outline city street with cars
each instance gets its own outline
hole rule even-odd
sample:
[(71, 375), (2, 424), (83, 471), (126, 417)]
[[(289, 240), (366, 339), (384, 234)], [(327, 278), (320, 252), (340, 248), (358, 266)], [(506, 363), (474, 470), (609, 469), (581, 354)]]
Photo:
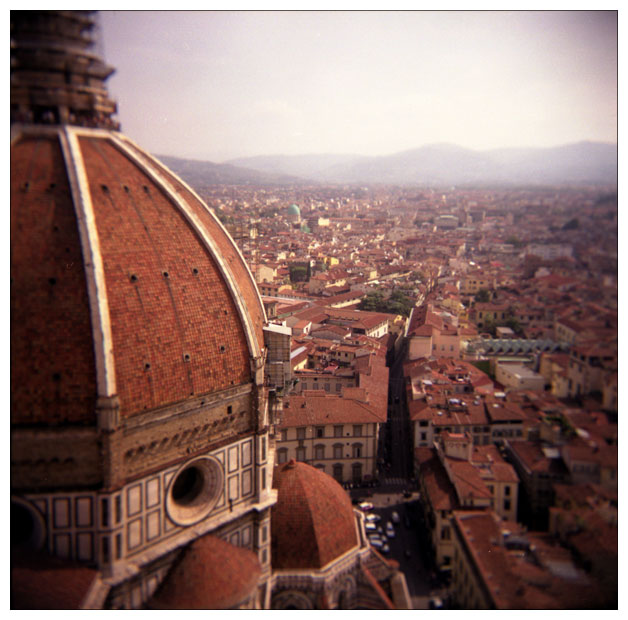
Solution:
[(416, 488), (413, 469), (411, 428), (405, 409), (404, 389), (401, 361), (404, 355), (400, 354), (390, 370), (388, 422), (383, 427), (380, 439), (381, 469), (379, 484), (373, 487), (350, 489), (354, 503), (364, 512), (368, 536), (371, 543), (384, 557), (396, 560), (405, 576), (414, 609), (439, 608), (444, 605), (447, 598), (446, 586), (440, 581), (432, 565), (428, 534), (423, 521), (420, 495)]

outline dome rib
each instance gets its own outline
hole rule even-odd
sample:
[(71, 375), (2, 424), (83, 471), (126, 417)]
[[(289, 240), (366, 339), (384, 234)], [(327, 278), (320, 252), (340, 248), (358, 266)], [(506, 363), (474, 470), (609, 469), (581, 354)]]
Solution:
[(98, 396), (110, 397), (117, 393), (115, 368), (113, 354), (113, 340), (110, 320), (110, 316), (101, 251), (89, 186), (77, 133), (74, 129), (65, 126), (59, 132), (59, 136), (76, 214), (83, 255), (84, 266), (88, 292), (94, 345)]

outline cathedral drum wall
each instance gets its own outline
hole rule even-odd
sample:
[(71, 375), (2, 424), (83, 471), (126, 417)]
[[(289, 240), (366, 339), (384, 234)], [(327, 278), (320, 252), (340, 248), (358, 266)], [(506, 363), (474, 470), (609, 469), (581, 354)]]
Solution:
[[(260, 472), (270, 466), (266, 436), (251, 436), (204, 453), (136, 480), (111, 493), (56, 490), (50, 493), (31, 493), (13, 501), (23, 519), (33, 521), (31, 536), (37, 539), (37, 545), (60, 557), (101, 565), (115, 582), (116, 567), (130, 562), (138, 566), (149, 563), (170, 550), (181, 547), (204, 531), (209, 532), (222, 527), (232, 544), (260, 550), (260, 563), (270, 565), (270, 530), (268, 510), (265, 518), (263, 535), (258, 535), (250, 517), (253, 508), (258, 508), (264, 514), (267, 490), (261, 487)], [(237, 522), (248, 514), (250, 519), (240, 527)], [(264, 519), (257, 517), (254, 523), (261, 523)]]

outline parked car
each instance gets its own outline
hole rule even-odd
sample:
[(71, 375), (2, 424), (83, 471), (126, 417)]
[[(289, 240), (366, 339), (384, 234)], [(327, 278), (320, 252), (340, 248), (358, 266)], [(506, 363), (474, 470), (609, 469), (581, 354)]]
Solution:
[(369, 522), (376, 523), (380, 521), (381, 520), (381, 516), (374, 513), (368, 513), (365, 517), (366, 521)]
[(381, 549), (382, 553), (384, 553), (386, 554), (390, 552), (390, 548), (388, 544), (384, 543)]
[(358, 504), (358, 506), (362, 511), (367, 512), (373, 509), (373, 504), (365, 501)]
[(395, 531), (392, 523), (390, 521), (386, 523), (386, 529), (385, 531), (388, 538), (394, 538), (395, 536)]
[(398, 513), (399, 512), (393, 511), (391, 517), (393, 523), (396, 524), (400, 523), (400, 517)]
[(370, 544), (377, 549), (381, 549), (383, 546), (383, 541), (382, 543), (381, 539), (370, 539)]
[(443, 602), (441, 598), (439, 597), (431, 597), (429, 600), (429, 609), (443, 609)]
[(365, 529), (370, 532), (374, 532), (377, 531), (377, 527), (375, 523), (367, 522), (365, 524)]

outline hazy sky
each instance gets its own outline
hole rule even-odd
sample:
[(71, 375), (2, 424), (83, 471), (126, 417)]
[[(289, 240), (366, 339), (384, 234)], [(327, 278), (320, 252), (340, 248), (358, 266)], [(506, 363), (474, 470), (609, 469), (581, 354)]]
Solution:
[(617, 141), (617, 12), (545, 11), (490, 12), (272, 11), (143, 12), (105, 11), (100, 16), (106, 61), (118, 69), (108, 83), (110, 94), (117, 100), (122, 130), (150, 152), (219, 162), (235, 157), (266, 154), (338, 153), (384, 155), (437, 142), (449, 142), (476, 149), (519, 146), (553, 146), (582, 140)]

